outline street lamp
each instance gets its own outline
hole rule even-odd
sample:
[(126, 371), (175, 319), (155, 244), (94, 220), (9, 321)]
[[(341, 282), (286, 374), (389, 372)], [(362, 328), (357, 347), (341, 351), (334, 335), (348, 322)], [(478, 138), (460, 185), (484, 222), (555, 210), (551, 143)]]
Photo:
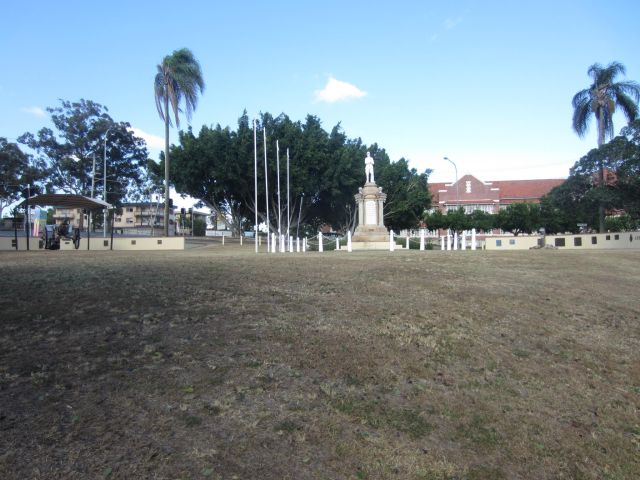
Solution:
[(457, 208), (460, 208), (459, 191), (458, 178), (458, 174), (456, 164), (451, 160), (447, 157), (443, 157), (443, 159), (449, 162), (453, 165), (455, 170), (456, 186), (456, 198)]
[[(103, 172), (103, 199), (106, 204), (107, 201), (107, 168), (106, 149), (106, 145), (109, 132), (115, 127), (109, 127), (105, 134), (103, 148), (103, 159), (104, 163)], [(107, 230), (107, 211), (105, 208), (103, 211), (103, 237), (106, 238)]]

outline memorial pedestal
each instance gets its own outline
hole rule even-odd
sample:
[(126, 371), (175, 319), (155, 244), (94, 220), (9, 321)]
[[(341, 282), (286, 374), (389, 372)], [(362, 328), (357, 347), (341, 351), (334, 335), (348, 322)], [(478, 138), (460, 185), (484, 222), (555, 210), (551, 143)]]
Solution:
[(386, 200), (386, 194), (382, 192), (382, 188), (377, 186), (374, 182), (367, 182), (364, 186), (359, 189), (359, 193), (354, 196), (355, 198), (358, 210), (358, 225), (353, 235), (352, 244), (354, 250), (376, 249), (383, 250), (389, 250), (389, 233), (384, 224), (384, 203)]

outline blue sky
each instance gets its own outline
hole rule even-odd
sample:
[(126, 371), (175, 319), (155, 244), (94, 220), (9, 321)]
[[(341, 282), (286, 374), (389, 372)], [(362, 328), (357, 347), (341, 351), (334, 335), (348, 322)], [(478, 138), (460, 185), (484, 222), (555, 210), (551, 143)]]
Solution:
[[(459, 176), (469, 172), (484, 180), (566, 177), (570, 166), (596, 144), (595, 124), (585, 139), (580, 139), (571, 131), (572, 95), (590, 84), (586, 69), (595, 62), (621, 61), (627, 68), (627, 79), (640, 81), (639, 32), (640, 2), (634, 1), (439, 1), (325, 1), (164, 2), (91, 1), (51, 1), (10, 2), (3, 7), (4, 26), (0, 31), (0, 53), (4, 62), (0, 82), (0, 135), (13, 139), (26, 131), (34, 132), (50, 122), (40, 114), (46, 106), (57, 106), (59, 97), (66, 100), (91, 99), (108, 107), (113, 119), (129, 122), (147, 136), (152, 157), (157, 158), (164, 127), (156, 112), (152, 87), (157, 64), (176, 48), (188, 47), (200, 61), (207, 86), (191, 122), (194, 129), (217, 124), (234, 126), (245, 108), (252, 117), (259, 112), (284, 113), (300, 121), (309, 113), (319, 116), (328, 131), (339, 121), (348, 136), (385, 147), (394, 161), (405, 156), (416, 169), (433, 168), (432, 181), (453, 181), (453, 167), (441, 158), (447, 156), (457, 164)], [(624, 125), (623, 117), (615, 118), (616, 132)]]

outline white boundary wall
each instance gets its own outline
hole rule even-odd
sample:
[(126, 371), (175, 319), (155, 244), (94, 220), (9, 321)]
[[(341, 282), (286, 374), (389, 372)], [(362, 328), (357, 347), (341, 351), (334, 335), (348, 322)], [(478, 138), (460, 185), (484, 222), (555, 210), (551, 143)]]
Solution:
[[(185, 246), (185, 237), (115, 237), (113, 240), (113, 250), (138, 250), (142, 251), (159, 250), (184, 250)], [(90, 251), (105, 251), (111, 249), (111, 237), (106, 238), (97, 236), (90, 238)], [(0, 250), (15, 250), (13, 243), (14, 237), (0, 237)], [(60, 250), (76, 250), (71, 240), (61, 240), (60, 245)], [(31, 238), (29, 242), (30, 250), (39, 251), (39, 238)], [(18, 237), (18, 244), (19, 250), (26, 250), (26, 237)], [(78, 251), (87, 251), (87, 238), (81, 238)]]
[(501, 237), (489, 237), (485, 239), (485, 250), (527, 250), (538, 245), (538, 240), (542, 237), (536, 236), (505, 236)]
[[(560, 250), (567, 249), (575, 250), (632, 249), (640, 249), (640, 232), (624, 232), (600, 234), (550, 235), (544, 237), (546, 246), (553, 246)], [(539, 236), (504, 236), (500, 237), (486, 237), (485, 244), (487, 250), (524, 250), (529, 249), (538, 245)]]

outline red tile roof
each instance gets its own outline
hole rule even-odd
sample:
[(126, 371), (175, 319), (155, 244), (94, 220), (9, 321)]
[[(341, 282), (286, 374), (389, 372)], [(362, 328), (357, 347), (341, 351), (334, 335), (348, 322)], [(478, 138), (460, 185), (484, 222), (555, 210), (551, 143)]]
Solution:
[(494, 187), (500, 188), (500, 200), (515, 200), (538, 199), (551, 191), (555, 187), (563, 183), (565, 179), (538, 179), (534, 180), (522, 180), (496, 181), (492, 182)]
[[(465, 190), (465, 182), (470, 179), (478, 180), (474, 177), (470, 175), (466, 175), (458, 180), (459, 187), (460, 204), (472, 202), (476, 199), (487, 197), (487, 192), (492, 192), (491, 198), (498, 198), (500, 203), (511, 203), (515, 201), (538, 201), (543, 196), (548, 193), (555, 187), (563, 183), (565, 179), (510, 180), (502, 181), (480, 182), (485, 188), (483, 192), (476, 188), (473, 189), (473, 193), (468, 194)], [(454, 198), (456, 191), (456, 183), (438, 182), (436, 183), (429, 183), (429, 190), (432, 196), (433, 205), (437, 205), (441, 197), (449, 203), (454, 202)], [(446, 190), (446, 192), (438, 192), (441, 190)]]

